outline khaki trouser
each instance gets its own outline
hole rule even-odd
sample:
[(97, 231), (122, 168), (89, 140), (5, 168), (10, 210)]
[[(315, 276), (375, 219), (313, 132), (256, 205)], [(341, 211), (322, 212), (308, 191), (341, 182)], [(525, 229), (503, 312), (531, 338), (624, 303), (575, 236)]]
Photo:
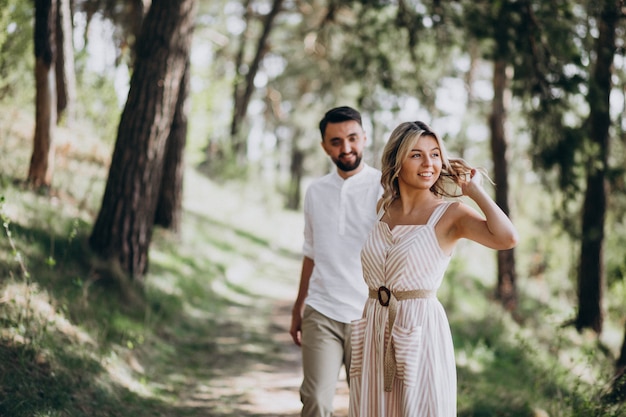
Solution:
[(350, 324), (342, 323), (328, 318), (307, 305), (303, 313), (302, 330), (302, 357), (304, 378), (300, 390), (301, 400), (303, 404), (301, 417), (331, 417), (333, 410), (333, 402), (339, 373), (342, 365), (346, 367), (346, 375), (349, 375), (349, 369), (351, 353), (350, 346)]

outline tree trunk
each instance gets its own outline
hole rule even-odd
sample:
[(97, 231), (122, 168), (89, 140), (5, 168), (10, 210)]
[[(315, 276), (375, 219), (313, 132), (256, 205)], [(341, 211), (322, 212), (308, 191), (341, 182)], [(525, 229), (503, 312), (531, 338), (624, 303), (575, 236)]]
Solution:
[(36, 114), (33, 151), (31, 157), (28, 175), (28, 182), (36, 187), (51, 185), (54, 168), (54, 147), (52, 130), (53, 124), (56, 120), (56, 102), (54, 66), (55, 56), (55, 42), (56, 0), (36, 0), (35, 5), (34, 47), (35, 55), (36, 103)]
[(181, 82), (175, 113), (167, 142), (164, 160), (163, 175), (155, 216), (155, 224), (172, 230), (177, 233), (180, 231), (182, 212), (184, 165), (184, 156), (188, 127), (188, 102), (190, 71), (190, 64), (188, 60)]
[[(506, 61), (502, 59), (496, 59), (494, 63), (493, 85), (494, 93), (492, 112), (490, 119), (492, 157), (494, 166), (495, 196), (495, 201), (506, 214), (510, 213), (508, 197), (507, 143), (505, 129), (505, 123), (507, 108), (506, 99), (508, 78)], [(516, 276), (515, 265), (514, 249), (497, 251), (498, 281), (496, 295), (504, 307), (509, 311), (515, 310), (517, 306)]]
[[(247, 113), (248, 106), (254, 91), (254, 80), (257, 74), (263, 58), (269, 50), (268, 45), (269, 36), (273, 27), (274, 20), (281, 10), (282, 6), (284, 0), (273, 0), (272, 10), (265, 16), (262, 33), (258, 40), (257, 47), (253, 60), (249, 66), (245, 77), (239, 73), (240, 68), (236, 68), (237, 74), (237, 79), (244, 78), (243, 85), (235, 84), (235, 102), (231, 127), (231, 136), (233, 143), (233, 150), (236, 160), (241, 164), (245, 163), (245, 159), (247, 150), (247, 144), (245, 139), (240, 133), (241, 124)], [(242, 42), (241, 51), (244, 51), (245, 42), (245, 38)]]
[(575, 321), (576, 330), (580, 331), (585, 328), (589, 328), (600, 334), (603, 326), (602, 300), (603, 280), (603, 247), (606, 204), (606, 174), (608, 162), (610, 117), (609, 110), (609, 98), (611, 87), (611, 68), (614, 58), (616, 43), (616, 25), (620, 15), (619, 0), (605, 0), (601, 7), (601, 14), (598, 19), (599, 34), (595, 48), (596, 61), (591, 74), (588, 98), (590, 113), (590, 151), (587, 156), (587, 175), (582, 217), (580, 261), (578, 271), (578, 314)]
[[(128, 31), (131, 33), (126, 35), (127, 42), (128, 42), (127, 46), (130, 52), (130, 58), (127, 66), (132, 70), (134, 67), (136, 59), (136, 42), (140, 35), (143, 20), (151, 4), (151, 0), (131, 0), (126, 3), (126, 7), (129, 17), (127, 21), (129, 25)], [(123, 56), (120, 52), (120, 58)]]
[(57, 53), (55, 61), (56, 77), (57, 105), (57, 117), (54, 123), (59, 124), (60, 119), (65, 115), (66, 124), (70, 126), (74, 119), (74, 115), (76, 96), (76, 79), (74, 63), (73, 32), (72, 18), (70, 7), (70, 0), (56, 0), (58, 7), (56, 15), (56, 49)]
[(286, 208), (293, 210), (297, 210), (300, 208), (301, 198), (301, 184), (304, 173), (304, 165), (305, 153), (299, 148), (298, 139), (301, 137), (302, 133), (300, 129), (296, 129), (294, 133), (291, 145), (291, 154), (289, 172), (289, 182)]
[(117, 139), (101, 208), (90, 238), (90, 245), (95, 252), (105, 259), (119, 264), (123, 270), (139, 283), (148, 269), (148, 255), (163, 172), (163, 160), (170, 131), (179, 98), (179, 92), (189, 57), (194, 22), (195, 0), (154, 0), (146, 16), (136, 48), (137, 57), (135, 69), (131, 78), (129, 94), (120, 122)]
[(244, 0), (243, 4), (245, 12), (244, 11), (243, 19), (245, 23), (245, 30), (241, 32), (239, 48), (235, 60), (235, 77), (233, 87), (233, 117), (231, 121), (231, 133), (232, 149), (238, 148), (237, 140), (235, 136), (240, 131), (240, 115), (242, 111), (240, 102), (245, 88), (245, 77), (242, 72), (246, 53), (247, 39), (250, 35), (250, 24), (252, 13), (251, 0)]

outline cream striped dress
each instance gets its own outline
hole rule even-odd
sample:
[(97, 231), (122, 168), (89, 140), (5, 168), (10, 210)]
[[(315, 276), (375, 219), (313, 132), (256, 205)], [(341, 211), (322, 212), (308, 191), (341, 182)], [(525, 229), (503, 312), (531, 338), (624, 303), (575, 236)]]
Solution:
[[(392, 350), (395, 354), (396, 370), (391, 391), (386, 393), (384, 386), (384, 357), (389, 335), (387, 325), (389, 308), (382, 305), (377, 299), (369, 298), (364, 309), (363, 318), (352, 323), (352, 361), (350, 369), (350, 394), (349, 417), (456, 417), (456, 373), (454, 353), (449, 323), (442, 305), (436, 297), (397, 300), (397, 314), (392, 331)], [(364, 278), (369, 288), (374, 289), (384, 286), (392, 291), (423, 290), (438, 290), (451, 257), (443, 253), (436, 238), (434, 227), (449, 206), (449, 201), (436, 206), (426, 225), (396, 225), (392, 230), (379, 218), (361, 252)]]

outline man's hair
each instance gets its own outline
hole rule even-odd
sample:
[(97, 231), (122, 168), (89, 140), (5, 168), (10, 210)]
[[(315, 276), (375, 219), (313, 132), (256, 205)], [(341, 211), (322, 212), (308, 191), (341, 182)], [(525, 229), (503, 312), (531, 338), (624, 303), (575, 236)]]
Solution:
[(323, 140), (326, 127), (328, 123), (339, 123), (352, 120), (357, 122), (358, 124), (362, 126), (362, 122), (361, 115), (358, 111), (350, 107), (346, 106), (340, 106), (332, 109), (326, 112), (319, 124), (320, 132)]

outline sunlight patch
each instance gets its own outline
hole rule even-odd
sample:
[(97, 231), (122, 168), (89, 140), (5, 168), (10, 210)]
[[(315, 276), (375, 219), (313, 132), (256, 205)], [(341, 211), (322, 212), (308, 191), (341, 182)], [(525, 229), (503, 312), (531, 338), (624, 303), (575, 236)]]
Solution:
[(134, 357), (125, 359), (121, 357), (114, 352), (111, 352), (110, 356), (103, 359), (102, 364), (107, 371), (110, 378), (114, 383), (118, 384), (139, 395), (146, 397), (153, 397), (152, 393), (144, 383), (133, 375), (133, 370), (128, 363), (129, 359), (136, 360)]
[(178, 281), (173, 276), (165, 274), (160, 275), (156, 275), (150, 276), (150, 280), (149, 285), (162, 292), (169, 295), (178, 296), (183, 296), (183, 292), (178, 286)]
[(9, 314), (28, 315), (39, 324), (43, 327), (51, 326), (56, 330), (73, 340), (81, 344), (87, 344), (95, 346), (96, 344), (89, 334), (79, 328), (71, 323), (50, 304), (50, 299), (47, 293), (38, 288), (37, 284), (9, 283), (4, 289), (0, 298), (0, 305), (6, 305), (7, 307), (5, 311)]

